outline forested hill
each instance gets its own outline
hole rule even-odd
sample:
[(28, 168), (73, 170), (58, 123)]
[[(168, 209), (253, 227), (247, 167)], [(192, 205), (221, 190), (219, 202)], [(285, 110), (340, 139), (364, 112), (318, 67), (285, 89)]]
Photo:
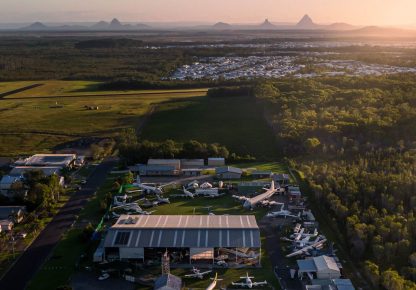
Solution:
[(396, 75), (390, 76), (351, 78), (329, 78), (267, 82), (259, 83), (255, 89), (256, 97), (265, 104), (270, 120), (274, 125), (275, 133), (282, 142), (286, 154), (292, 156), (295, 164), (305, 175), (313, 194), (312, 198), (320, 204), (326, 212), (336, 218), (338, 228), (348, 244), (352, 256), (365, 271), (367, 277), (376, 288), (380, 286), (385, 289), (416, 289), (416, 214), (416, 85), (416, 75)]

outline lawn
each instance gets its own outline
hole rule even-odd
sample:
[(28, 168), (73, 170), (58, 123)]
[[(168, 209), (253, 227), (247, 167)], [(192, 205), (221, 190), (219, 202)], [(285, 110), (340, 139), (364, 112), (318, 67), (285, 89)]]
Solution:
[[(103, 96), (74, 98), (70, 97), (64, 98), (40, 99), (0, 99), (0, 156), (13, 156), (17, 155), (51, 151), (56, 146), (63, 143), (76, 140), (80, 138), (93, 136), (102, 137), (112, 137), (118, 134), (122, 128), (139, 127), (143, 117), (152, 105), (157, 104), (161, 106), (167, 101), (189, 99), (205, 93), (191, 91), (179, 93), (142, 94), (138, 96)], [(85, 106), (98, 106), (99, 110), (88, 110)]]
[(6, 98), (26, 98), (35, 97), (37, 98), (42, 97), (61, 96), (106, 95), (116, 95), (142, 93), (166, 93), (180, 91), (192, 91), (197, 92), (207, 90), (205, 89), (175, 90), (129, 90), (107, 91), (99, 90), (98, 87), (101, 82), (83, 81), (74, 81), (52, 80), (45, 81), (29, 81), (7, 82), (0, 82), (0, 93), (2, 93), (34, 84), (43, 84), (40, 86), (7, 96)]
[(256, 104), (254, 99), (245, 97), (235, 97), (213, 98), (204, 96), (196, 98), (184, 100), (167, 104), (162, 107), (158, 108), (144, 128), (141, 137), (152, 140), (160, 140), (171, 139), (179, 141), (186, 141), (192, 139), (202, 142), (213, 143), (217, 142), (226, 146), (233, 152), (240, 154), (248, 154), (253, 155), (262, 160), (276, 160), (279, 156), (278, 145), (273, 137), (273, 133), (264, 120), (261, 109)]

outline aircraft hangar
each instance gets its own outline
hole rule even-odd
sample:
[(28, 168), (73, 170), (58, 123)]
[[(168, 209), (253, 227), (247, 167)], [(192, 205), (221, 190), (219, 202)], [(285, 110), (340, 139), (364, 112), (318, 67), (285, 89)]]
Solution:
[(110, 261), (119, 260), (145, 263), (159, 263), (163, 252), (169, 251), (171, 265), (192, 264), (209, 264), (230, 267), (239, 266), (260, 266), (261, 249), (260, 232), (254, 215), (122, 215), (106, 234), (103, 245), (103, 259)]

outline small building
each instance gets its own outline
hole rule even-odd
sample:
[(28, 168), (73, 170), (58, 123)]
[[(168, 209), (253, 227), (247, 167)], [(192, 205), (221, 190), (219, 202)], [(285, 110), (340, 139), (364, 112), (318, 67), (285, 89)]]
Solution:
[(187, 177), (198, 176), (200, 176), (202, 171), (202, 169), (182, 169), (182, 174)]
[(6, 219), (4, 220), (0, 220), (0, 225), (1, 231), (8, 232), (6, 231), (11, 231), (13, 229), (14, 223), (10, 220)]
[(23, 219), (26, 212), (26, 207), (24, 206), (0, 206), (0, 220), (8, 220), (12, 221), (16, 223), (20, 223)]
[(243, 170), (239, 168), (227, 166), (228, 167), (222, 167), (216, 168), (216, 176), (221, 179), (241, 179), (241, 176), (243, 172)]
[(204, 159), (181, 159), (181, 167), (182, 169), (197, 168), (203, 168), (204, 166)]
[(208, 158), (208, 166), (213, 167), (225, 166), (225, 158), (217, 157), (211, 157), (213, 158)]
[(25, 159), (21, 159), (16, 161), (14, 166), (23, 166), (44, 167), (49, 167), (70, 168), (73, 166), (76, 159), (76, 154), (36, 154), (32, 156)]
[(302, 198), (302, 194), (299, 187), (297, 186), (289, 186), (288, 189), (288, 195), (290, 200), (292, 200), (296, 201), (301, 199)]
[(131, 167), (130, 170), (134, 172), (138, 172), (140, 176), (176, 176), (180, 174), (180, 171), (175, 169), (175, 166), (165, 165), (138, 165), (134, 167)]
[(33, 171), (42, 171), (42, 173), (46, 176), (50, 176), (56, 174), (56, 175), (60, 175), (62, 167), (55, 167), (47, 166), (43, 167), (25, 166), (16, 166), (10, 171), (9, 175), (14, 176), (21, 176), (23, 177), (26, 172)]
[(284, 174), (280, 173), (278, 174), (274, 174), (272, 175), (272, 179), (281, 186), (284, 186), (289, 184), (290, 182), (290, 176), (288, 174)]
[(251, 173), (252, 177), (257, 178), (269, 178), (271, 177), (273, 173), (270, 171), (264, 171), (256, 170)]
[(307, 285), (305, 286), (306, 290), (325, 290), (329, 289), (334, 290), (355, 290), (355, 288), (352, 283), (350, 279), (315, 279), (311, 281), (311, 285)]
[(179, 171), (181, 168), (181, 161), (178, 159), (148, 159), (147, 165), (166, 166), (170, 166), (174, 167), (174, 170)]
[(4, 175), (0, 181), (0, 194), (6, 197), (11, 198), (13, 195), (12, 188), (14, 184), (21, 182), (21, 178), (20, 176), (16, 176)]
[(305, 274), (314, 279), (339, 279), (341, 276), (341, 272), (340, 268), (334, 258), (327, 256), (323, 255), (323, 256), (314, 257), (310, 259), (297, 260), (298, 268), (299, 268), (298, 273), (298, 278), (302, 278)]
[(165, 274), (156, 279), (154, 287), (154, 290), (178, 290), (182, 289), (182, 282), (181, 278), (178, 277), (171, 274)]

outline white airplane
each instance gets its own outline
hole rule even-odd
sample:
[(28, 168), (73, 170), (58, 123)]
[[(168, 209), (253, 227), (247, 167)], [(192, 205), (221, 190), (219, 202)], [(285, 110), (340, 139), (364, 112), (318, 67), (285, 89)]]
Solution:
[(288, 258), (304, 254), (309, 254), (309, 251), (322, 248), (325, 243), (328, 240), (324, 238), (325, 239), (320, 240), (316, 242), (311, 245), (305, 247), (299, 250), (297, 250), (285, 256)]
[[(131, 212), (139, 214), (148, 215), (152, 213), (150, 212), (144, 211), (138, 204), (134, 202), (135, 203), (129, 203), (117, 206), (111, 208), (111, 210), (117, 209), (119, 208), (129, 212)], [(115, 218), (117, 214), (113, 213), (113, 215)]]
[(296, 218), (300, 219), (301, 214), (299, 211), (298, 215), (294, 215), (291, 211), (287, 210), (284, 210), (282, 205), (282, 208), (280, 210), (272, 212), (270, 212), (265, 216), (270, 217), (281, 217), (288, 218), (286, 217)]
[(136, 179), (136, 182), (132, 184), (132, 185), (137, 187), (145, 191), (157, 194), (163, 194), (163, 188), (170, 185), (174, 184), (173, 182), (157, 186), (141, 183), (139, 175), (138, 175)]
[(186, 188), (189, 189), (193, 188), (194, 189), (199, 188), (199, 183), (195, 180), (187, 184)]
[(188, 278), (196, 278), (203, 279), (204, 277), (204, 275), (206, 275), (212, 272), (212, 270), (204, 271), (206, 272), (201, 272), (200, 269), (196, 268), (197, 267), (193, 267), (192, 272), (193, 272), (192, 274), (188, 274), (183, 277)]
[(318, 236), (318, 231), (315, 227), (315, 229), (313, 233), (304, 233), (304, 228), (302, 228), (299, 233), (295, 233), (290, 236), (291, 239), (295, 240), (299, 240), (306, 237), (314, 237)]
[(258, 258), (259, 254), (257, 254), (253, 252), (249, 252), (248, 254), (235, 250), (225, 248), (221, 248), (221, 251), (228, 253), (233, 254), (238, 257), (243, 258), (250, 259), (254, 259)]
[(254, 287), (267, 285), (267, 281), (259, 282), (254, 282), (250, 279), (254, 279), (254, 277), (250, 276), (249, 277), (247, 272), (245, 277), (240, 277), (240, 279), (245, 279), (245, 282), (235, 283), (237, 282), (232, 282), (232, 285), (235, 286), (246, 287), (251, 289), (254, 285)]
[(188, 190), (184, 187), (183, 186), (183, 191), (185, 196), (187, 197), (194, 198), (194, 194)]
[(156, 194), (157, 199), (157, 203), (160, 204), (170, 204), (170, 202), (169, 198), (164, 198), (162, 197), (158, 194)]
[(211, 278), (209, 279), (213, 280), (208, 286), (206, 289), (207, 290), (213, 290), (216, 286), (217, 282), (222, 280), (223, 279), (218, 279), (218, 275), (216, 272), (215, 277), (216, 278)]
[(203, 195), (201, 196), (209, 197), (213, 198), (222, 196), (224, 194), (220, 194), (218, 188), (209, 188), (205, 189), (199, 188), (201, 189), (196, 189), (194, 196)]
[(263, 190), (267, 190), (265, 192), (251, 198), (249, 198), (242, 196), (232, 196), (237, 199), (244, 202), (243, 206), (248, 209), (252, 209), (259, 203), (263, 201), (268, 199), (276, 193), (280, 188), (276, 188), (275, 182), (273, 181), (272, 180), (270, 187), (271, 188), (263, 188)]
[(203, 183), (199, 186), (199, 187), (203, 189), (208, 189), (213, 188), (212, 184), (208, 183), (210, 182), (205, 182)]

